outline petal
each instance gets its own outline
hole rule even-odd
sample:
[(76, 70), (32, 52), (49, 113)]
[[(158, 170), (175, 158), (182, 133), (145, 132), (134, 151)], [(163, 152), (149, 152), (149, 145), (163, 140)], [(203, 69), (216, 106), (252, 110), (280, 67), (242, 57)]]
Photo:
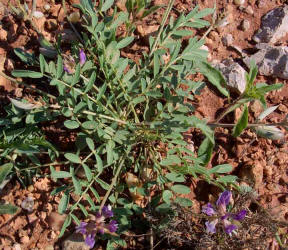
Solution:
[(206, 223), (205, 221), (206, 228), (206, 232), (208, 233), (212, 233), (213, 235), (216, 231), (216, 226), (218, 222), (218, 219), (215, 219), (217, 220), (213, 220), (212, 222), (207, 221)]
[(246, 210), (242, 210), (236, 214), (233, 214), (232, 217), (234, 220), (238, 220), (239, 221), (244, 219), (247, 213), (247, 211)]
[(217, 206), (224, 206), (226, 207), (229, 203), (232, 196), (232, 193), (230, 191), (226, 190), (227, 191), (222, 192), (216, 203)]
[(95, 235), (89, 234), (85, 239), (85, 244), (89, 246), (91, 248), (93, 248), (95, 244)]
[(116, 232), (118, 228), (118, 226), (117, 221), (113, 220), (111, 221), (110, 222), (108, 226), (109, 231), (112, 233)]
[(86, 61), (86, 55), (82, 49), (81, 49), (79, 54), (80, 60), (80, 65), (82, 66)]
[(106, 218), (113, 217), (114, 216), (113, 212), (111, 208), (111, 206), (103, 206), (102, 211), (103, 216)]
[(211, 203), (208, 203), (207, 205), (202, 208), (202, 212), (209, 216), (211, 216), (216, 213), (216, 212), (212, 206)]
[(228, 224), (230, 225), (225, 226), (225, 231), (227, 234), (231, 234), (232, 232), (233, 231), (237, 229), (237, 226), (233, 224)]
[(82, 222), (76, 227), (76, 231), (77, 233), (86, 234), (87, 230), (86, 229), (87, 223), (86, 222)]

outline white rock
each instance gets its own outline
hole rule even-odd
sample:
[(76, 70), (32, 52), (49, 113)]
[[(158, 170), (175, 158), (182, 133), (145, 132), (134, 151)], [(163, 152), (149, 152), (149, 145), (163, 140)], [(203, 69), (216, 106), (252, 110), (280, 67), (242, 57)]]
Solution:
[(253, 37), (252, 39), (257, 43), (274, 43), (278, 41), (278, 40), (286, 35), (288, 31), (287, 26), (288, 28), (288, 5), (286, 5), (274, 9), (270, 11), (265, 15), (262, 18), (261, 22), (261, 26), (260, 28)]
[(42, 18), (43, 16), (44, 18), (44, 14), (40, 11), (34, 11), (33, 14), (34, 17), (38, 19)]
[(250, 22), (248, 20), (244, 19), (241, 23), (241, 27), (240, 25), (241, 30), (245, 31), (249, 30), (250, 26)]
[(246, 72), (239, 64), (234, 62), (233, 60), (227, 59), (216, 65), (214, 66), (220, 70), (226, 80), (227, 86), (229, 89), (240, 94), (244, 92), (246, 87), (246, 81), (245, 76)]
[(45, 4), (44, 7), (44, 8), (46, 11), (50, 10), (51, 6), (49, 4)]

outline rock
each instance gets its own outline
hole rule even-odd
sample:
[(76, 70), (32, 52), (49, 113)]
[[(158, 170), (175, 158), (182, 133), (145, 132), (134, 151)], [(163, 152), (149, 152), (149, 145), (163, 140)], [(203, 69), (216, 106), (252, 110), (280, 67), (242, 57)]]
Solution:
[(58, 26), (58, 24), (56, 20), (54, 19), (49, 19), (45, 21), (45, 28), (49, 31), (53, 31), (57, 30)]
[(245, 2), (245, 0), (234, 0), (234, 4), (239, 5), (243, 5)]
[(266, 44), (259, 44), (255, 46), (260, 50), (251, 56), (243, 59), (243, 60), (248, 67), (250, 67), (251, 60), (254, 60), (258, 68), (258, 70), (261, 75), (278, 77), (284, 79), (288, 79), (288, 47), (284, 46), (273, 46)]
[(78, 234), (74, 233), (73, 234), (68, 237), (68, 238), (63, 241), (62, 245), (62, 249), (65, 250), (89, 250), (90, 248), (89, 246), (85, 244), (85, 242), (84, 238), (82, 234)]
[(257, 189), (260, 185), (264, 184), (262, 183), (263, 179), (263, 171), (264, 165), (262, 162), (256, 161), (255, 161), (247, 163), (244, 167), (243, 166), (240, 170), (239, 175), (241, 179), (249, 184), (254, 184), (254, 188)]
[(67, 215), (63, 214), (61, 215), (55, 212), (53, 212), (48, 216), (47, 220), (49, 227), (56, 231), (60, 230), (61, 229), (63, 224), (65, 220)]
[(249, 30), (250, 26), (250, 22), (248, 20), (244, 19), (241, 23), (240, 25), (240, 29), (244, 31), (245, 31)]
[(286, 5), (287, 6), (282, 6), (274, 9), (270, 11), (265, 15), (262, 18), (261, 22), (261, 26), (260, 28), (253, 37), (252, 39), (257, 43), (274, 43), (278, 41), (278, 40), (286, 35), (288, 31), (287, 27), (288, 25), (288, 6)]
[(244, 9), (245, 13), (250, 14), (248, 15), (253, 15), (254, 13), (252, 6), (248, 5), (250, 6), (248, 6)]
[(229, 46), (233, 44), (234, 39), (232, 35), (233, 34), (229, 34), (225, 35), (223, 38), (222, 36), (222, 41), (223, 45), (228, 47)]
[(46, 11), (50, 10), (51, 6), (49, 4), (45, 4), (44, 7), (44, 8)]
[(69, 21), (74, 24), (79, 22), (80, 20), (80, 14), (77, 10), (76, 12), (71, 13), (68, 18)]
[(217, 69), (221, 71), (226, 81), (228, 89), (229, 87), (232, 91), (242, 94), (245, 90), (246, 86), (246, 82), (245, 75), (246, 71), (237, 63), (236, 64), (233, 60), (227, 59), (223, 61), (221, 61), (223, 62), (215, 65)]

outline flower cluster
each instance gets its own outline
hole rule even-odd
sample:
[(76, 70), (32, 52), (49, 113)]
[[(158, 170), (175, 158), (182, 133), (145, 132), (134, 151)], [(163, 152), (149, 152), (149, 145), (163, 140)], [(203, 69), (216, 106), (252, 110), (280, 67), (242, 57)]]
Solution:
[(92, 249), (95, 243), (95, 238), (97, 233), (101, 234), (108, 233), (114, 233), (116, 232), (118, 228), (118, 223), (114, 220), (110, 220), (107, 224), (107, 219), (108, 219), (114, 216), (112, 209), (111, 211), (111, 206), (104, 206), (101, 211), (96, 213), (95, 220), (87, 222), (81, 222), (76, 228), (76, 232), (79, 233), (83, 234), (85, 238), (85, 243)]
[[(73, 74), (75, 71), (75, 60), (70, 56), (71, 57), (65, 56), (68, 58), (64, 58), (64, 68), (63, 66), (64, 71), (68, 73), (69, 74)], [(79, 55), (79, 62), (82, 67), (85, 63), (87, 59), (86, 56), (85, 52), (81, 49), (80, 48)]]
[(202, 208), (202, 212), (209, 216), (216, 218), (211, 221), (207, 221), (205, 224), (207, 233), (212, 233), (212, 234), (216, 232), (216, 226), (219, 222), (220, 223), (224, 226), (224, 229), (227, 234), (231, 235), (231, 233), (237, 229), (237, 221), (243, 220), (248, 212), (246, 210), (242, 210), (238, 213), (234, 214), (227, 212), (227, 207), (230, 202), (232, 195), (233, 194), (229, 191), (223, 191), (225, 192), (221, 193), (216, 203), (216, 207), (214, 208), (211, 203), (209, 203), (204, 207)]

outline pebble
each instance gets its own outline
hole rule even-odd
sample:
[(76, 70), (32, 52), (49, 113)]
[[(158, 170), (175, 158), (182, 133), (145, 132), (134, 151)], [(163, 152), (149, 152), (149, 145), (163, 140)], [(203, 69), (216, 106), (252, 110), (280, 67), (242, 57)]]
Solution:
[(46, 11), (50, 10), (51, 6), (49, 4), (45, 4), (44, 7), (44, 8)]
[(62, 245), (62, 249), (65, 250), (79, 250), (77, 249), (85, 250), (89, 250), (90, 248), (89, 246), (85, 244), (85, 241), (82, 235), (80, 234), (73, 233), (73, 234), (68, 237), (68, 238), (63, 241)]
[(228, 47), (228, 46), (232, 45), (234, 40), (232, 34), (229, 34), (225, 35), (223, 38), (222, 36), (222, 41), (223, 45)]
[(239, 5), (243, 5), (245, 2), (245, 0), (234, 0), (234, 4)]
[(248, 14), (253, 15), (254, 13), (252, 6), (248, 5), (250, 6), (248, 6), (243, 10)]
[(45, 21), (45, 28), (49, 31), (53, 31), (57, 30), (58, 26), (57, 21), (54, 19), (49, 19)]
[(30, 240), (28, 236), (23, 236), (22, 238), (21, 236), (20, 242), (23, 244), (27, 244)]
[(218, 32), (214, 31), (212, 31), (209, 33), (209, 37), (212, 41), (216, 41), (219, 36)]
[(241, 24), (240, 26), (241, 30), (246, 31), (250, 28), (250, 22), (248, 20), (244, 19), (241, 23)]

